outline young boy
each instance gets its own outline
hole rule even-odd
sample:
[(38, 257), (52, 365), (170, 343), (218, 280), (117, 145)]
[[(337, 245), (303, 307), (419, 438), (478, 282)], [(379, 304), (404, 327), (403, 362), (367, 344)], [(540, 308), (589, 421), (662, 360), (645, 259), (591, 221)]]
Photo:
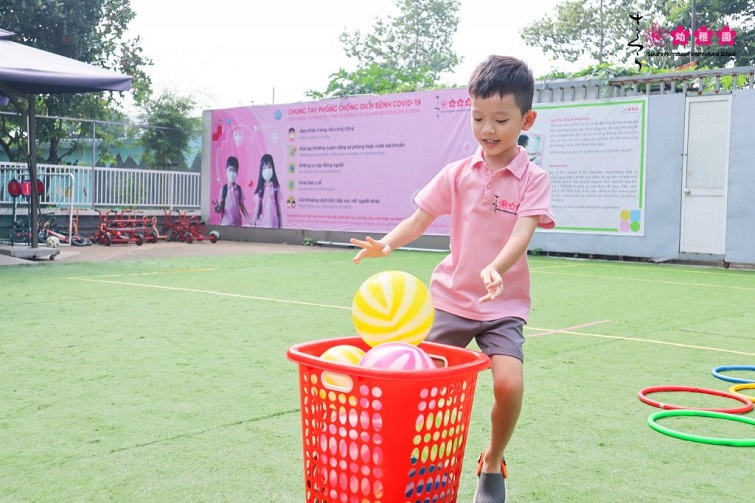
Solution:
[(229, 156), (226, 165), (227, 184), (222, 186), (219, 195), (218, 200), (215, 205), (215, 212), (222, 214), (220, 225), (227, 225), (238, 226), (242, 225), (242, 214), (251, 225), (251, 219), (244, 205), (244, 201), (241, 186), (235, 182), (238, 175), (239, 165), (238, 159), (234, 156)]
[(479, 457), (477, 471), (479, 477), (475, 497), (475, 503), (500, 503), (506, 501), (504, 451), (513, 433), (521, 409), (523, 393), (523, 328), (530, 311), (530, 283), (526, 251), (536, 227), (551, 228), (556, 225), (550, 210), (550, 187), (548, 173), (529, 161), (527, 151), (516, 144), (519, 135), (533, 126), (537, 114), (532, 109), (534, 78), (526, 63), (511, 57), (491, 56), (474, 70), (468, 85), (471, 102), (471, 126), (480, 147), (472, 156), (447, 165), (416, 195), (417, 211), (380, 239), (350, 240), (361, 249), (353, 259), (356, 264), (364, 257), (381, 257), (421, 236), (438, 216), (448, 214), (451, 220), (450, 240), (452, 252), (436, 267), (431, 280), (431, 293), (436, 310), (434, 325), (426, 340), (464, 347), (474, 338), (481, 350), (490, 357), (494, 392), (489, 444)]

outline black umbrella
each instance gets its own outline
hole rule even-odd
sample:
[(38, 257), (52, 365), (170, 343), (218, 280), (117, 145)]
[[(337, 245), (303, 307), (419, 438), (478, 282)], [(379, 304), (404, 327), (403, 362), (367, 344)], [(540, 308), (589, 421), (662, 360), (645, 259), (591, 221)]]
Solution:
[(35, 182), (37, 178), (36, 161), (36, 123), (35, 102), (37, 94), (66, 94), (102, 91), (126, 91), (130, 89), (132, 78), (109, 70), (11, 41), (14, 33), (0, 29), (0, 94), (15, 96), (23, 95), (28, 102), (27, 125), (28, 159), (31, 184), (31, 229), (32, 249), (37, 247), (37, 222), (38, 194)]

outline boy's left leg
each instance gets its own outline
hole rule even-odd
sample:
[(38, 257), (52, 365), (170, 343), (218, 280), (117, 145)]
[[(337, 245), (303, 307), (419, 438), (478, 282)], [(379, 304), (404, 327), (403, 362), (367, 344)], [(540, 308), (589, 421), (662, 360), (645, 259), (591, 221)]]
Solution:
[(491, 369), (493, 376), (494, 402), (491, 412), (491, 434), (490, 443), (482, 460), (482, 473), (500, 473), (503, 454), (512, 436), (521, 411), (523, 395), (523, 362), (515, 357), (503, 355), (491, 355)]
[(493, 374), (494, 402), (491, 412), (491, 434), (489, 446), (481, 455), (477, 465), (478, 479), (474, 503), (506, 503), (507, 499), (506, 482), (506, 471), (505, 464), (502, 460), (504, 451), (512, 435), (521, 410), (523, 391), (523, 370), (522, 361), (515, 357), (503, 355), (491, 355), (491, 369)]
[(486, 323), (485, 330), (476, 337), (479, 347), (490, 357), (493, 380), (494, 402), (491, 412), (491, 432), (489, 444), (480, 456), (477, 469), (479, 478), (475, 495), (475, 503), (505, 503), (507, 499), (505, 478), (507, 474), (503, 458), (504, 452), (512, 436), (521, 411), (523, 394), (523, 347), (524, 341), (523, 332), (524, 320), (516, 318), (506, 318)]

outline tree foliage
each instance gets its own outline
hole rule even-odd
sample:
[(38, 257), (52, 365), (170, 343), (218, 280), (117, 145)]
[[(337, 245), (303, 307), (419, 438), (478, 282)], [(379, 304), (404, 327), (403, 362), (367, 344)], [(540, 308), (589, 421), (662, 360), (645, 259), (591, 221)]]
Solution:
[(407, 73), (375, 63), (371, 63), (368, 67), (356, 69), (353, 73), (342, 69), (331, 75), (331, 80), (325, 92), (310, 91), (306, 94), (311, 98), (318, 99), (335, 96), (351, 96), (365, 94), (383, 94), (413, 91), (419, 89), (432, 87), (435, 83), (429, 74), (420, 69), (412, 73)]
[[(3, 0), (0, 4), (0, 27), (15, 33), (14, 41), (67, 57), (133, 76), (132, 95), (136, 103), (141, 103), (149, 97), (152, 82), (143, 69), (152, 62), (142, 54), (138, 38), (126, 39), (126, 29), (135, 15), (128, 0)], [(119, 116), (118, 110), (122, 97), (119, 93), (103, 92), (64, 95), (54, 94), (39, 96), (36, 102), (38, 114), (59, 117), (83, 117), (110, 120)], [(49, 145), (48, 153), (37, 151), (41, 161), (59, 163), (64, 161), (66, 152), (59, 152), (60, 140), (70, 135), (85, 135), (89, 128), (80, 123), (76, 126), (66, 125), (61, 119), (39, 121), (37, 133), (38, 140)], [(4, 116), (1, 122), (3, 141), (0, 145), (11, 160), (18, 160), (24, 150), (20, 144), (25, 135), (19, 132), (26, 128), (21, 118)]]
[(628, 16), (638, 14), (648, 17), (656, 10), (653, 0), (568, 0), (556, 5), (554, 17), (547, 15), (523, 28), (521, 32), (522, 37), (528, 45), (541, 48), (555, 59), (573, 63), (582, 60), (587, 60), (596, 64), (627, 62), (627, 43), (632, 39), (633, 20)]
[(156, 169), (177, 169), (184, 170), (189, 169), (185, 160), (185, 155), (188, 151), (191, 138), (201, 129), (201, 118), (191, 118), (190, 114), (197, 104), (192, 97), (182, 96), (166, 91), (154, 100), (149, 100), (142, 113), (141, 118), (146, 127), (139, 141), (144, 150), (142, 163)]
[[(746, 66), (755, 63), (755, 6), (752, 0), (695, 0), (695, 28), (706, 27), (716, 30), (726, 25), (737, 31), (735, 47), (725, 49), (735, 52), (735, 57), (710, 54), (722, 49), (715, 41), (711, 46), (694, 48), (704, 55), (690, 55), (691, 46), (674, 46), (669, 33), (679, 25), (689, 30), (692, 26), (692, 0), (567, 0), (557, 5), (553, 16), (547, 15), (525, 27), (520, 33), (527, 44), (542, 49), (556, 60), (594, 64), (633, 64), (635, 55), (645, 59), (648, 67), (661, 68), (674, 68), (694, 60), (702, 67)], [(685, 52), (683, 56), (672, 55), (646, 56), (649, 50), (678, 53)], [(650, 44), (651, 34), (660, 35), (661, 47)], [(638, 37), (642, 49), (630, 47), (629, 43)]]
[(359, 30), (341, 33), (340, 38), (347, 56), (357, 60), (357, 68), (352, 72), (342, 68), (331, 75), (331, 79), (325, 92), (309, 91), (307, 95), (313, 98), (318, 98), (371, 93), (382, 94), (427, 89), (437, 84), (442, 74), (452, 71), (461, 61), (458, 55), (451, 49), (459, 21), (459, 0), (396, 0), (396, 5), (399, 10), (398, 16), (378, 19), (369, 33), (363, 33)]
[[(721, 47), (716, 40), (711, 44), (709, 51), (705, 49), (699, 52), (714, 52), (720, 50), (734, 52), (736, 56), (693, 56), (693, 59), (698, 61), (698, 66), (712, 68), (720, 68), (728, 66), (747, 66), (755, 64), (755, 0), (695, 0), (695, 26), (697, 30), (703, 25), (715, 31), (726, 25), (737, 32), (733, 46), (727, 47)], [(691, 0), (682, 1), (678, 0), (673, 2), (664, 3), (663, 14), (667, 20), (667, 25), (672, 29), (679, 25), (691, 28)], [(666, 66), (676, 66), (681, 63), (678, 58)], [(696, 46), (695, 50), (702, 49)]]

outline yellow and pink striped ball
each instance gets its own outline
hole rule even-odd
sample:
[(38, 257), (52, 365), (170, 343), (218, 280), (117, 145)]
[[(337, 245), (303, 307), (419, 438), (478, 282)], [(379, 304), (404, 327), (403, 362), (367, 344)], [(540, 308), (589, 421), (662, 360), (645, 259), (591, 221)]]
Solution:
[(367, 345), (373, 347), (389, 342), (400, 341), (415, 345), (423, 341), (429, 332), (434, 318), (434, 309), (428, 289), (417, 277), (402, 271), (384, 271), (370, 277), (362, 283), (353, 300), (352, 309), (352, 319), (357, 332)]
[(422, 349), (414, 345), (404, 342), (387, 342), (374, 347), (367, 351), (359, 363), (359, 367), (376, 368), (386, 370), (407, 370), (412, 371), (432, 369), (436, 367), (433, 361), (427, 353)]

